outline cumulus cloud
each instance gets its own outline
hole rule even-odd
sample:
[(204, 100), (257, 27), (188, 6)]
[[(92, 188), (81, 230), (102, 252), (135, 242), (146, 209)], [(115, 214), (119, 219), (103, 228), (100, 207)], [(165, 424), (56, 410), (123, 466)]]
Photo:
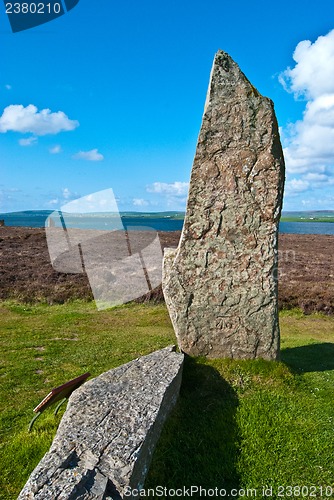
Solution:
[(22, 105), (10, 105), (5, 108), (0, 118), (0, 133), (4, 133), (11, 131), (25, 133), (32, 133), (38, 136), (41, 136), (49, 134), (56, 134), (63, 131), (70, 131), (79, 126), (79, 122), (75, 120), (70, 120), (63, 111), (53, 112), (49, 109), (38, 110), (36, 106), (31, 104), (25, 107)]
[(49, 152), (52, 154), (57, 154), (61, 152), (62, 150), (61, 146), (60, 145), (56, 145), (54, 146), (50, 148), (49, 147)]
[(326, 166), (333, 165), (334, 161), (334, 93), (331, 95), (325, 95), (307, 103), (303, 116), (303, 120), (297, 121), (294, 125), (289, 127), (289, 135), (285, 133), (285, 144), (286, 146), (284, 151), (288, 170), (291, 172), (304, 173), (312, 169), (316, 171), (322, 170)]
[(287, 68), (279, 77), (281, 83), (287, 91), (293, 93), (295, 99), (303, 98), (306, 102), (302, 119), (285, 127), (282, 135), (288, 178), (286, 189), (286, 195), (291, 196), (304, 192), (327, 188), (333, 184), (334, 179), (334, 45), (334, 29), (324, 36), (320, 36), (314, 43), (306, 39), (298, 44), (293, 54), (295, 64), (293, 68)]
[(135, 206), (142, 207), (150, 205), (148, 204), (150, 203), (146, 200), (141, 198), (134, 198), (133, 201), (133, 205)]
[(147, 192), (164, 194), (178, 196), (182, 196), (187, 194), (189, 187), (189, 183), (185, 182), (181, 182), (175, 181), (177, 182), (170, 183), (156, 182), (146, 187)]
[(280, 76), (280, 81), (288, 91), (293, 92), (297, 97), (302, 96), (308, 99), (314, 99), (323, 95), (334, 93), (334, 81), (333, 77), (334, 59), (334, 29), (324, 36), (319, 36), (317, 40), (313, 43), (309, 40), (301, 41), (297, 46), (293, 54), (293, 58), (296, 63), (294, 68), (287, 68)]
[(20, 145), (24, 147), (33, 145), (33, 144), (37, 142), (38, 140), (36, 136), (30, 136), (32, 137), (24, 138), (23, 138), (18, 141)]
[(85, 151), (80, 151), (74, 155), (73, 156), (72, 158), (78, 160), (96, 161), (100, 161), (104, 160), (104, 156), (100, 153), (99, 154), (98, 149), (91, 149), (93, 150)]

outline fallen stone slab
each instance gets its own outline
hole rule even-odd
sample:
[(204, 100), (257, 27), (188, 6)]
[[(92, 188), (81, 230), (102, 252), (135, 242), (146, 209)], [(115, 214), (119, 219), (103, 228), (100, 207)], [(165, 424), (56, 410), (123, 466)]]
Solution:
[(184, 225), (178, 249), (165, 251), (162, 286), (166, 302), (180, 348), (188, 354), (215, 357), (277, 359), (279, 352), (279, 336), (277, 282), (277, 243), (285, 174), (284, 160), (273, 103), (257, 91), (230, 56), (226, 52), (220, 51), (215, 56), (196, 153), (192, 170)]
[[(18, 498), (23, 499), (49, 500), (90, 499), (118, 500), (123, 498), (123, 493), (142, 488), (149, 467), (153, 452), (163, 425), (178, 397), (181, 381), (184, 355), (176, 352), (174, 347), (168, 347), (137, 359), (105, 373), (87, 382), (72, 394), (56, 435), (49, 451), (34, 470)], [(126, 495), (131, 499), (137, 497)]]

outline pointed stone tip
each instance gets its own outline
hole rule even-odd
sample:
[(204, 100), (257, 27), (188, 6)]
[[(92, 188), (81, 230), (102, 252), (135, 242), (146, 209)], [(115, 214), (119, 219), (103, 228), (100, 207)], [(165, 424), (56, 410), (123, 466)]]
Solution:
[(217, 65), (228, 71), (232, 62), (235, 64), (231, 56), (226, 52), (220, 49), (216, 52), (214, 59), (214, 65)]
[(227, 72), (233, 67), (231, 66), (238, 68), (240, 72), (240, 70), (238, 66), (230, 55), (226, 52), (220, 49), (216, 52), (216, 53), (214, 57), (214, 61), (213, 65), (221, 68)]
[(223, 98), (237, 93), (246, 95), (248, 97), (263, 97), (252, 84), (241, 70), (239, 66), (228, 53), (220, 49), (215, 54), (210, 78), (210, 82), (205, 106), (204, 113), (206, 112), (208, 105), (212, 98), (218, 97)]

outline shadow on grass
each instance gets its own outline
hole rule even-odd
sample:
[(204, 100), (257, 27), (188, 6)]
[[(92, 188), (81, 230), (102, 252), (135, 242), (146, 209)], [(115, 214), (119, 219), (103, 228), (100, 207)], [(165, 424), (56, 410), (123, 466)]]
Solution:
[(312, 344), (304, 346), (283, 349), (281, 352), (281, 360), (291, 367), (294, 372), (299, 373), (334, 370), (334, 343), (322, 343), (320, 344)]
[(239, 436), (235, 418), (238, 401), (235, 391), (231, 387), (221, 376), (218, 371), (213, 368), (186, 356), (183, 374), (183, 380), (179, 399), (176, 406), (164, 428), (153, 458), (152, 464), (146, 481), (145, 488), (153, 488), (159, 485), (174, 489), (183, 487), (198, 486), (209, 489), (218, 487), (227, 489), (238, 488), (239, 478), (236, 468), (239, 445)]

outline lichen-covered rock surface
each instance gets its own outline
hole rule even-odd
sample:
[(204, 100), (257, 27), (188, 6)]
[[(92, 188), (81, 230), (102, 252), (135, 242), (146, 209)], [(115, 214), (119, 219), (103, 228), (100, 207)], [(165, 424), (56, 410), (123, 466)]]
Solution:
[(280, 216), (285, 174), (284, 161), (273, 104), (271, 100), (260, 95), (227, 53), (220, 51), (215, 56), (203, 118), (192, 171), (184, 226), (178, 249), (165, 252), (163, 275), (163, 291), (180, 348), (188, 354), (216, 357), (277, 359), (279, 352), (279, 327), (277, 309), (277, 281), (276, 277), (278, 224)]
[[(176, 353), (174, 347), (168, 347), (109, 371), (87, 382), (71, 395), (67, 408), (50, 449), (33, 472), (18, 498), (22, 500), (78, 499), (83, 500), (93, 499), (114, 500), (122, 499), (124, 493), (142, 487), (148, 470), (153, 452), (164, 422), (177, 399), (182, 378), (183, 354)], [(127, 493), (126, 498), (138, 498)]]

